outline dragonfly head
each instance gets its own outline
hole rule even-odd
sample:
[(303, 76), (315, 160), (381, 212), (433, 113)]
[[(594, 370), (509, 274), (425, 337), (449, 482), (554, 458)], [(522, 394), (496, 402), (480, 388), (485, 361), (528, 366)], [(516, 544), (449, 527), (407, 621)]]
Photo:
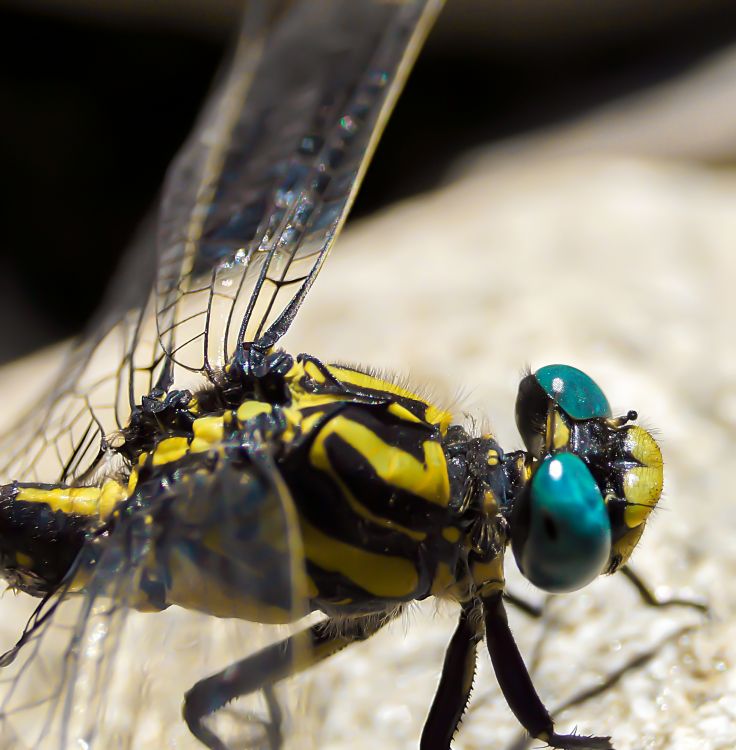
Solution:
[(663, 464), (660, 449), (651, 434), (633, 422), (638, 416), (633, 410), (620, 417), (613, 417), (608, 401), (599, 386), (584, 372), (566, 365), (549, 365), (526, 375), (520, 383), (516, 406), (516, 421), (528, 452), (530, 477), (514, 501), (511, 516), (511, 542), (515, 558), (522, 573), (539, 588), (555, 593), (577, 590), (603, 573), (612, 573), (628, 560), (642, 533), (647, 519), (660, 498), (663, 485)]

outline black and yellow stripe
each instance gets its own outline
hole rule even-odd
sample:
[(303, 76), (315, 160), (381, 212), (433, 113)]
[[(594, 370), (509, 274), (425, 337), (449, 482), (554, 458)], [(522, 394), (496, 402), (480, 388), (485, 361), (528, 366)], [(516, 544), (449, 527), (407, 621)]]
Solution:
[(286, 457), (281, 465), (299, 511), (308, 572), (318, 591), (316, 598), (322, 608), (348, 607), (356, 611), (374, 611), (387, 607), (387, 603), (421, 598), (453, 586), (465, 550), (459, 542), (464, 530), (453, 525), (457, 520), (450, 506), (451, 490), (446, 457), (442, 442), (451, 418), (449, 414), (399, 385), (353, 368), (325, 365), (302, 355), (289, 372), (294, 407), (315, 408), (321, 399), (332, 406), (339, 401), (341, 406), (311, 432), (308, 449)]
[(36, 484), (11, 483), (0, 488), (0, 563), (11, 587), (36, 596), (43, 596), (53, 591), (64, 578), (78, 554), (87, 536), (102, 524), (110, 515), (117, 504), (128, 495), (125, 487), (114, 480), (109, 480), (99, 487), (72, 487)]
[[(360, 613), (381, 611), (401, 603), (434, 595), (466, 599), (476, 587), (502, 587), (501, 550), (485, 564), (469, 563), (474, 518), (467, 515), (467, 498), (457, 496), (466, 480), (451, 477), (445, 443), (452, 415), (404, 387), (353, 367), (326, 365), (305, 355), (286, 361), (286, 397), (278, 403), (245, 397), (232, 408), (206, 414), (202, 409), (225, 401), (214, 393), (179, 394), (168, 411), (142, 409), (124, 438), (132, 466), (128, 477), (104, 482), (101, 487), (18, 486), (8, 504), (14, 513), (25, 513), (23, 527), (41, 529), (40, 539), (17, 547), (15, 565), (27, 591), (56, 528), (50, 517), (79, 530), (76, 550), (91, 527), (120, 521), (116, 509), (128, 501), (145, 510), (155, 537), (143, 566), (139, 592), (129, 595), (128, 604), (143, 609), (159, 609), (174, 603), (222, 616), (267, 622), (287, 622), (294, 617), (297, 597), (304, 596), (323, 611)], [(252, 461), (257, 451), (265, 449), (284, 481), (283, 490)], [(498, 474), (501, 454), (490, 438), (479, 462)], [(299, 592), (288, 572), (295, 554), (302, 554), (307, 573)], [(498, 512), (496, 494), (487, 487), (475, 503), (486, 516)], [(64, 559), (47, 579), (59, 581), (71, 561)], [(297, 529), (291, 527), (283, 511), (293, 501)], [(280, 587), (273, 584), (281, 576), (289, 580)], [(27, 513), (35, 513), (35, 524), (27, 523)]]

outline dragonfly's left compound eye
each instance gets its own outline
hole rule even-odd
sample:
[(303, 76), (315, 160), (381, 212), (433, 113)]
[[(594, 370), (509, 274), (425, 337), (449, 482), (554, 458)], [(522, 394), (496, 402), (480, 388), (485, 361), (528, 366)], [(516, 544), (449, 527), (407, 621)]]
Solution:
[(554, 399), (563, 410), (573, 419), (580, 420), (611, 417), (611, 409), (608, 401), (604, 393), (594, 380), (584, 372), (574, 367), (567, 365), (556, 364), (546, 366), (539, 369), (534, 373), (533, 377), (550, 398)]
[(535, 586), (553, 593), (569, 592), (581, 588), (601, 574), (609, 559), (611, 548), (611, 526), (603, 497), (590, 471), (580, 458), (570, 453), (561, 453), (544, 460), (539, 466), (525, 492), (516, 500), (512, 517), (512, 547), (516, 561), (521, 571)]
[(545, 448), (554, 447), (547, 444), (554, 441), (546, 432), (559, 426), (559, 418), (551, 425), (547, 424), (552, 404), (572, 420), (580, 421), (598, 418), (610, 418), (612, 414), (608, 400), (602, 390), (592, 378), (582, 371), (569, 365), (555, 364), (545, 366), (523, 378), (519, 386), (516, 404), (516, 422), (528, 451), (539, 459), (545, 452)]

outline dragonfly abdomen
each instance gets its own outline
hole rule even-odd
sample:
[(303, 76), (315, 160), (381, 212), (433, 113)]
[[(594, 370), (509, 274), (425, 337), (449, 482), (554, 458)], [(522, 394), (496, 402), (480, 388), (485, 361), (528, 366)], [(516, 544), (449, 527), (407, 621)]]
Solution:
[(34, 484), (13, 482), (0, 488), (0, 565), (3, 576), (12, 587), (35, 596), (43, 596), (55, 590), (68, 572), (88, 535), (103, 524), (117, 504), (128, 495), (125, 487), (116, 481), (110, 480), (98, 487), (71, 487), (60, 485)]

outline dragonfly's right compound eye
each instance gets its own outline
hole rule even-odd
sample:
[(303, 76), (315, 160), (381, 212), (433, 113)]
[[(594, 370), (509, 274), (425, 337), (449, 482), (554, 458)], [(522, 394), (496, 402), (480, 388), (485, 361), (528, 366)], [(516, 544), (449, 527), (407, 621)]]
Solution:
[(608, 562), (611, 550), (611, 527), (605, 503), (596, 481), (583, 461), (573, 453), (560, 453), (546, 459), (538, 466), (530, 483), (515, 502), (511, 522), (512, 549), (521, 572), (536, 586), (551, 593), (569, 592), (581, 588), (599, 576)]

